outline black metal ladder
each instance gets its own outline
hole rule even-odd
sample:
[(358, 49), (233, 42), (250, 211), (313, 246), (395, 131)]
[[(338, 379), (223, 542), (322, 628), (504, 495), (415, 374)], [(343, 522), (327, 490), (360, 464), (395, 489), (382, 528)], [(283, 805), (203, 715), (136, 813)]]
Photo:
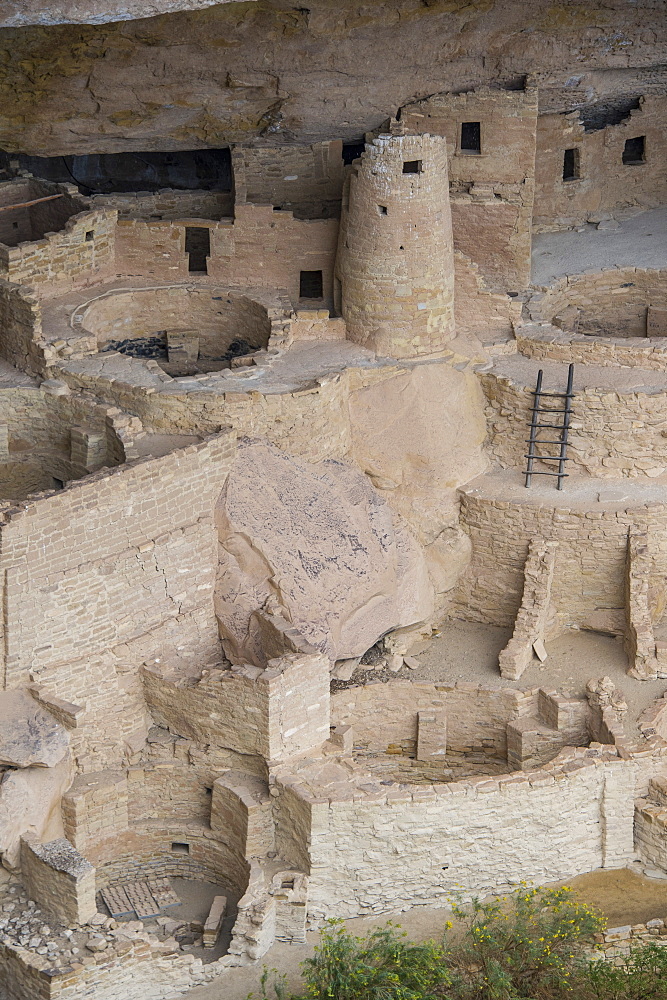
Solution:
[[(566, 392), (562, 393), (546, 392), (542, 391), (543, 369), (538, 372), (533, 404), (528, 444), (527, 465), (525, 475), (525, 487), (530, 488), (533, 475), (557, 476), (557, 489), (562, 491), (564, 478), (568, 475), (565, 471), (565, 462), (568, 461), (567, 450), (571, 413), (571, 402), (574, 395), (573, 390), (574, 365), (570, 363)], [(558, 472), (550, 471), (534, 471), (533, 466), (536, 458), (545, 461), (558, 461)], [(536, 455), (536, 445), (559, 445), (559, 455)], [(548, 440), (541, 439), (537, 436), (542, 429), (558, 430), (559, 434)], [(544, 398), (561, 400), (564, 404), (560, 407), (548, 408), (541, 405)], [(539, 418), (544, 414), (556, 414), (552, 419), (556, 421), (561, 418), (561, 422), (541, 423)]]

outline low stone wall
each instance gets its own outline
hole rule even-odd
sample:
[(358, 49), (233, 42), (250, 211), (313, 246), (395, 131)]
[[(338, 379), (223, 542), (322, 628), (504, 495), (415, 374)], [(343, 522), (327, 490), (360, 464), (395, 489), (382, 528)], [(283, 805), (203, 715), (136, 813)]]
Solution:
[(647, 532), (651, 542), (651, 572), (652, 608), (659, 607), (663, 576), (667, 571), (667, 504), (655, 503), (635, 508), (612, 504), (593, 511), (588, 506), (565, 505), (566, 493), (558, 506), (527, 500), (514, 502), (502, 498), (502, 487), (498, 484), (498, 493), (473, 487), (462, 491), (462, 525), (471, 538), (473, 551), (470, 566), (458, 584), (451, 613), (464, 619), (512, 627), (519, 609), (523, 587), (523, 569), (530, 539), (537, 537), (558, 541), (551, 593), (557, 624), (624, 634), (626, 622), (625, 574), (628, 530)]
[(261, 756), (267, 761), (277, 761), (320, 745), (329, 736), (329, 662), (322, 654), (289, 654), (270, 661), (265, 669), (247, 665), (228, 669), (206, 669), (200, 677), (181, 682), (177, 673), (166, 677), (157, 663), (147, 664), (143, 670), (145, 696), (153, 717), (163, 725), (183, 735), (242, 753)]
[[(450, 892), (456, 889), (469, 893), (496, 892), (528, 879), (539, 883), (563, 879), (602, 867), (621, 867), (634, 857), (633, 819), (637, 766), (633, 760), (620, 760), (615, 751), (605, 747), (597, 752), (585, 749), (564, 752), (551, 764), (529, 773), (411, 788), (358, 786), (339, 798), (334, 787), (320, 790), (297, 784), (296, 793), (309, 801), (311, 813), (310, 841), (307, 848), (310, 862), (309, 913), (315, 920), (333, 916), (346, 917), (407, 909), (416, 905), (448, 906)], [(291, 783), (288, 774), (277, 777), (278, 794)]]
[(157, 395), (152, 388), (146, 388), (117, 379), (103, 378), (91, 365), (89, 374), (85, 361), (71, 366), (57, 366), (58, 376), (74, 387), (92, 389), (96, 396), (124, 410), (138, 415), (146, 429), (169, 433), (216, 433), (221, 426), (232, 426), (240, 436), (262, 437), (291, 454), (316, 462), (329, 458), (343, 458), (351, 452), (351, 433), (348, 403), (350, 391), (347, 373), (322, 380), (322, 384), (293, 392), (265, 395), (254, 392), (210, 392), (191, 385)]
[(332, 726), (352, 726), (355, 746), (384, 753), (389, 746), (417, 740), (417, 714), (421, 712), (445, 710), (447, 718), (447, 755), (479, 752), (502, 758), (507, 756), (506, 726), (509, 722), (537, 712), (537, 690), (526, 691), (490, 688), (464, 682), (448, 685), (395, 680), (349, 687), (332, 695)]
[(21, 870), (29, 895), (48, 916), (57, 923), (67, 926), (86, 923), (97, 911), (95, 896), (95, 870), (88, 860), (81, 856), (65, 838), (41, 844), (31, 836), (25, 836), (21, 845)]
[(628, 268), (612, 268), (566, 276), (533, 294), (526, 306), (528, 315), (533, 322), (553, 322), (570, 333), (585, 333), (615, 337), (646, 337), (647, 306), (664, 309), (667, 305), (667, 273), (664, 269)]
[(518, 352), (538, 360), (550, 360), (569, 363), (592, 364), (604, 367), (618, 366), (639, 367), (664, 371), (667, 367), (667, 341), (664, 337), (656, 338), (632, 337), (600, 337), (566, 332), (548, 323), (524, 323), (514, 328)]
[[(661, 387), (644, 387), (643, 391), (599, 389), (588, 387), (576, 393), (572, 403), (572, 415), (568, 446), (568, 467), (573, 465), (596, 477), (604, 478), (645, 477), (653, 478), (667, 472), (667, 439), (663, 433), (665, 429), (665, 390)], [(493, 457), (502, 467), (525, 468), (526, 443), (534, 397), (534, 386), (492, 371), (480, 376), (487, 401), (488, 447)], [(553, 455), (556, 450), (553, 445), (537, 445), (535, 454)]]
[(90, 199), (91, 206), (106, 209), (116, 209), (119, 219), (144, 219), (151, 218), (161, 220), (194, 219), (218, 220), (224, 217), (231, 217), (233, 213), (233, 197), (231, 192), (198, 190), (183, 190), (166, 188), (155, 192), (129, 192), (93, 195)]

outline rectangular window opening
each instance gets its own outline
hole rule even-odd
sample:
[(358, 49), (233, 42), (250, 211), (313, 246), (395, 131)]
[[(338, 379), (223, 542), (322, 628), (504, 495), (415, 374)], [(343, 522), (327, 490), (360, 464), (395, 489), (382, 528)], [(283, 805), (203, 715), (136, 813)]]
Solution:
[(478, 155), (481, 154), (481, 122), (463, 122), (461, 126), (461, 131), (460, 150), (465, 153)]
[(172, 853), (181, 854), (190, 854), (190, 847), (189, 843), (181, 842), (172, 842), (171, 847)]
[(85, 240), (89, 242), (93, 240), (94, 236), (94, 230), (90, 230), (92, 231), (87, 231), (85, 234)]
[(188, 269), (190, 273), (207, 273), (207, 261), (210, 254), (210, 230), (205, 227), (186, 227), (185, 232), (185, 251), (189, 256), (189, 260)]
[(404, 161), (402, 171), (405, 174), (417, 174), (422, 172), (422, 160), (412, 160), (410, 161)]
[(378, 211), (378, 214), (386, 216), (388, 213), (387, 207), (382, 205), (378, 205), (377, 207)]
[(319, 299), (323, 298), (323, 273), (320, 269), (316, 271), (300, 271), (300, 290), (299, 292), (300, 298), (313, 299)]
[(635, 165), (645, 162), (645, 136), (639, 136), (626, 140), (623, 153), (622, 159), (623, 165)]
[(579, 179), (580, 175), (580, 154), (578, 148), (572, 148), (564, 150), (563, 167), (563, 181), (569, 181)]

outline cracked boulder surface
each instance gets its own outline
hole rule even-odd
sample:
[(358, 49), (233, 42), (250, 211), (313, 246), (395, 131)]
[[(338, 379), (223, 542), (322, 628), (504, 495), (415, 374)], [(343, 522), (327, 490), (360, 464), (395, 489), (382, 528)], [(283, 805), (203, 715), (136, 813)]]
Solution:
[(5, 691), (0, 696), (0, 766), (24, 768), (34, 765), (44, 767), (52, 767), (63, 759), (69, 751), (69, 737), (67, 731), (27, 693), (20, 691)]
[[(567, 111), (606, 96), (635, 89), (647, 94), (664, 86), (664, 69), (660, 68), (667, 30), (662, 0), (603, 0), (535, 4), (533, 0), (396, 0), (359, 5), (351, 0), (313, 0), (308, 7), (282, 0), (257, 0), (241, 3), (230, 2), (125, 21), (132, 4), (107, 9), (112, 23), (36, 25), (3, 28), (0, 37), (0, 148), (43, 156), (145, 150), (193, 149), (260, 140), (265, 143), (314, 142), (336, 137), (358, 141), (364, 132), (376, 129), (403, 104), (442, 91), (464, 91), (485, 84), (519, 86), (526, 73), (538, 77), (542, 111)], [(165, 0), (171, 10), (195, 5), (193, 0)], [(68, 8), (49, 6), (50, 17)], [(143, 9), (155, 15), (156, 2)], [(385, 73), (388, 58), (393, 72)]]
[(253, 612), (262, 609), (291, 621), (307, 641), (334, 660), (362, 655), (378, 638), (390, 630), (427, 619), (433, 611), (433, 593), (421, 548), (369, 479), (352, 466), (333, 459), (316, 466), (288, 456), (272, 446), (259, 442), (244, 442), (218, 503), (216, 517), (220, 546), (220, 565), (216, 587), (215, 606), (225, 650), (232, 662), (261, 662), (261, 638), (255, 627)]

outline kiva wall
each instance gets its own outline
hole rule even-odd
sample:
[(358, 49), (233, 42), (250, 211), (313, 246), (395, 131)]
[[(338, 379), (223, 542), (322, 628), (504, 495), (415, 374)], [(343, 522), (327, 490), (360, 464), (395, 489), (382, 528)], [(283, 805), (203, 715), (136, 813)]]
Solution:
[(633, 761), (606, 762), (582, 757), (563, 771), (558, 768), (499, 778), (376, 792), (355, 791), (354, 798), (344, 801), (313, 799), (310, 856), (309, 912), (314, 916), (349, 916), (407, 909), (416, 905), (447, 906), (450, 893), (460, 888), (466, 893), (496, 892), (525, 880), (545, 883), (603, 867), (621, 867), (634, 856), (633, 821), (636, 766)]

